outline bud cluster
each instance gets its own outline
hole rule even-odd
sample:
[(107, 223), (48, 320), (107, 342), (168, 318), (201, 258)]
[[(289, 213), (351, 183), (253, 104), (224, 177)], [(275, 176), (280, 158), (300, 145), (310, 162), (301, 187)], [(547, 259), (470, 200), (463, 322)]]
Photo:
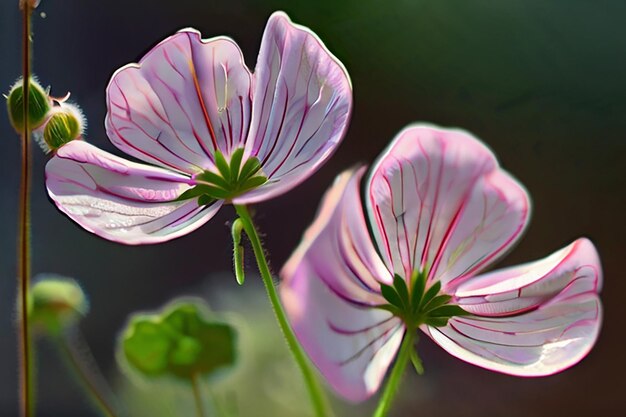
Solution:
[[(28, 127), (35, 139), (46, 153), (56, 150), (68, 142), (81, 139), (86, 125), (85, 119), (79, 107), (73, 104), (66, 102), (66, 98), (56, 99), (50, 96), (48, 90), (44, 88), (32, 77), (29, 81), (28, 118)], [(14, 129), (20, 134), (24, 134), (24, 97), (23, 80), (19, 79), (13, 86), (6, 98), (9, 118)]]

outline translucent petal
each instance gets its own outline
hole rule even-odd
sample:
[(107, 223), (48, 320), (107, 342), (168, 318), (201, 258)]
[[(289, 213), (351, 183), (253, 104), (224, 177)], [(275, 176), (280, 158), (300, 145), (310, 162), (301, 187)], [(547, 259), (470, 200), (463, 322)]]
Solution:
[(188, 177), (162, 169), (130, 162), (103, 151), (85, 142), (74, 141), (61, 147), (46, 166), (46, 182), (48, 193), (59, 209), (85, 229), (106, 239), (129, 245), (160, 243), (186, 234), (201, 226), (215, 214), (221, 205), (221, 200), (209, 206), (198, 206), (196, 199), (183, 202), (172, 201), (190, 187)]
[(392, 278), (375, 251), (367, 230), (359, 194), (359, 181), (364, 173), (362, 168), (355, 174), (348, 172), (341, 175), (326, 195), (315, 222), (307, 231), (300, 246), (282, 270), (281, 295), (292, 325), (301, 343), (315, 364), (339, 394), (352, 401), (360, 401), (372, 395), (378, 388), (399, 347), (405, 327), (400, 320), (386, 311), (371, 307), (386, 303), (380, 293), (380, 282), (390, 283)]
[(454, 293), (458, 303), (466, 310), (477, 315), (452, 318), (446, 327), (424, 329), (439, 344), (450, 353), (466, 361), (488, 369), (519, 376), (539, 376), (552, 374), (564, 370), (581, 360), (591, 349), (597, 338), (601, 323), (601, 305), (597, 293), (601, 285), (602, 274), (597, 253), (593, 245), (587, 239), (580, 239), (569, 246), (542, 260), (472, 278), (459, 286)]
[(107, 89), (107, 101), (108, 111), (106, 119), (107, 134), (113, 143), (124, 152), (148, 162), (189, 174), (212, 168), (215, 148), (228, 155), (235, 147), (242, 146), (248, 131), (251, 112), (251, 76), (243, 61), (241, 51), (233, 41), (224, 37), (202, 40), (199, 33), (190, 29), (186, 29), (164, 40), (147, 53), (138, 64), (130, 64), (118, 70), (113, 76)]
[(414, 270), (429, 270), (429, 279), (439, 279), (444, 286), (456, 278), (472, 275), (492, 262), (516, 242), (527, 223), (529, 215), (529, 199), (523, 187), (499, 167), (491, 151), (479, 141), (464, 131), (443, 129), (425, 125), (413, 125), (402, 131), (374, 165), (366, 186), (366, 201), (375, 239), (380, 252), (389, 268), (404, 277), (409, 277)]
[(318, 37), (307, 28), (293, 24), (283, 12), (271, 15), (264, 33), (257, 65), (254, 76), (255, 81), (251, 127), (246, 146), (248, 154), (258, 157), (262, 164), (264, 173), (270, 180), (263, 186), (237, 199), (237, 203), (248, 203), (264, 200), (287, 191), (306, 179), (330, 156), (344, 136), (351, 111), (352, 95), (350, 80), (344, 67), (326, 48)]

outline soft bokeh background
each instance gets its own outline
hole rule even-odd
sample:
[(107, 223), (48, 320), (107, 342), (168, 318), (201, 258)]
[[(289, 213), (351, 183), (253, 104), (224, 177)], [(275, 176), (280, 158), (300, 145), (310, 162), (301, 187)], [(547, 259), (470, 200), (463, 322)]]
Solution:
[[(605, 321), (598, 345), (583, 362), (563, 374), (541, 379), (517, 379), (466, 365), (423, 338), (418, 347), (428, 372), (422, 378), (409, 371), (393, 416), (617, 416), (624, 411), (626, 284), (623, 265), (626, 248), (624, 243), (626, 106), (626, 3), (619, 1), (555, 0), (452, 1), (398, 0), (320, 0), (304, 2), (292, 0), (133, 0), (43, 0), (34, 23), (35, 73), (58, 96), (70, 90), (89, 118), (88, 140), (108, 150), (114, 150), (104, 134), (104, 89), (113, 70), (137, 59), (155, 43), (180, 28), (194, 26), (206, 37), (225, 34), (238, 41), (249, 65), (253, 68), (266, 18), (276, 9), (286, 10), (295, 22), (311, 27), (347, 66), (354, 85), (355, 110), (348, 136), (334, 157), (312, 178), (291, 193), (258, 206), (258, 218), (275, 271), (285, 261), (314, 215), (319, 199), (336, 174), (355, 163), (371, 161), (403, 126), (414, 121), (427, 121), (444, 126), (459, 126), (471, 131), (493, 148), (504, 166), (526, 185), (534, 199), (534, 216), (525, 238), (502, 264), (509, 265), (542, 257), (584, 234), (598, 244), (605, 270), (604, 302)], [(84, 335), (121, 398), (131, 402), (132, 415), (157, 417), (157, 411), (137, 412), (134, 403), (146, 400), (166, 415), (184, 416), (189, 397), (163, 386), (156, 389), (173, 393), (171, 398), (145, 387), (131, 388), (115, 365), (115, 337), (132, 311), (157, 308), (178, 294), (209, 296), (213, 306), (241, 323), (244, 357), (237, 378), (240, 416), (298, 416), (305, 397), (273, 324), (260, 287), (246, 284), (245, 290), (238, 289), (230, 272), (231, 244), (226, 223), (234, 217), (229, 207), (197, 232), (167, 244), (147, 247), (124, 247), (101, 240), (81, 230), (56, 210), (46, 197), (43, 180), (44, 154), (35, 152), (33, 223), (34, 272), (56, 272), (77, 278), (90, 296), (92, 311), (82, 325)], [(0, 116), (0, 198), (0, 416), (17, 416), (17, 370), (14, 321), (16, 212), (18, 187), (19, 142), (4, 116)], [(40, 345), (39, 416), (96, 416), (49, 346)], [(16, 0), (0, 1), (0, 86), (6, 90), (20, 73), (20, 20)], [(373, 402), (357, 408), (341, 408), (340, 416), (368, 414)], [(265, 411), (258, 404), (272, 405)]]

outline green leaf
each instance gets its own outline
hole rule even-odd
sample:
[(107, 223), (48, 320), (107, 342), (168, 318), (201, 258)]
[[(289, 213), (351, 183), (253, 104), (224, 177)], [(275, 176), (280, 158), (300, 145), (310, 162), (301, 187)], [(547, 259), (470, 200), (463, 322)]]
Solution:
[(230, 177), (233, 182), (237, 181), (238, 177), (239, 177), (239, 173), (244, 152), (244, 148), (238, 148), (232, 153), (230, 163)]
[(384, 298), (392, 305), (402, 309), (402, 303), (400, 298), (394, 287), (381, 283), (381, 292)]
[(220, 151), (216, 151), (214, 156), (216, 157), (214, 162), (218, 170), (224, 179), (229, 183), (231, 182), (230, 169), (229, 165), (223, 155)]
[(167, 373), (168, 361), (168, 356), (173, 344), (172, 339), (161, 329), (161, 325), (157, 323), (154, 319), (146, 318), (144, 319), (136, 318), (129, 326), (123, 337), (123, 351), (128, 364), (146, 376), (159, 376)]
[(129, 365), (135, 370), (148, 377), (170, 376), (189, 381), (197, 374), (208, 375), (223, 367), (232, 366), (236, 361), (235, 346), (236, 333), (228, 323), (207, 319), (203, 313), (204, 308), (199, 303), (179, 302), (162, 312), (138, 316), (131, 320), (121, 339), (122, 351)]

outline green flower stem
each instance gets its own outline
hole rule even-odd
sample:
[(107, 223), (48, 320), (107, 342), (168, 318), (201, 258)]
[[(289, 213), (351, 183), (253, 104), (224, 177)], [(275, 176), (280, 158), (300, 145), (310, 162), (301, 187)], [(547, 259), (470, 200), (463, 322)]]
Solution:
[(261, 242), (256, 229), (246, 205), (234, 205), (236, 211), (243, 223), (243, 227), (251, 242), (261, 276), (263, 281), (279, 325), (290, 349), (302, 373), (317, 417), (330, 417), (332, 413), (322, 387), (317, 378), (311, 364), (308, 359), (298, 341), (288, 321), (283, 307), (281, 303), (272, 278)]
[(99, 390), (97, 381), (80, 359), (75, 350), (68, 341), (66, 336), (60, 335), (54, 338), (60, 352), (78, 379), (81, 385), (89, 395), (94, 403), (104, 416), (109, 417), (116, 417), (119, 415), (115, 412), (115, 408), (109, 403), (104, 395)]
[(33, 385), (34, 373), (31, 337), (28, 316), (28, 298), (31, 272), (30, 263), (30, 225), (31, 163), (32, 159), (31, 152), (32, 147), (29, 120), (30, 79), (31, 75), (31, 19), (32, 9), (29, 1), (23, 1), (23, 32), (22, 36), (23, 58), (23, 120), (21, 181), (19, 202), (18, 247), (18, 301), (19, 311), (18, 316), (20, 332), (20, 337), (19, 347), (21, 363), (20, 369), (21, 379), (21, 416), (30, 417), (34, 414), (34, 390)]
[(195, 401), (195, 404), (197, 413), (197, 417), (205, 417), (204, 406), (200, 386), (200, 376), (196, 373), (191, 380), (192, 389)]
[(410, 359), (412, 350), (414, 349), (414, 336), (413, 331), (407, 330), (394, 365), (376, 409), (373, 417), (382, 417), (386, 416), (391, 406), (391, 404), (397, 392), (399, 384)]

